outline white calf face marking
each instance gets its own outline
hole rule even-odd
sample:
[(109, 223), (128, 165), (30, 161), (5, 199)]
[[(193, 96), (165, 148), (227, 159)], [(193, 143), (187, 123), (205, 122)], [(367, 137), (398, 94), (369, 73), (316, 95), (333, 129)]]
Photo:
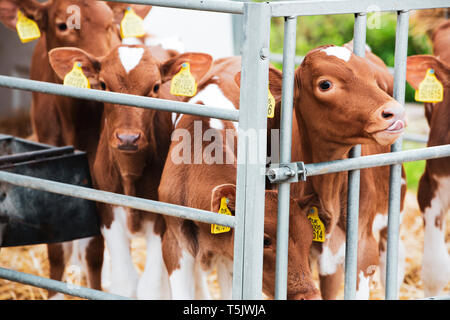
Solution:
[(122, 44), (125, 45), (141, 45), (143, 44), (141, 40), (138, 38), (132, 37), (128, 37), (130, 38), (126, 38), (122, 39)]
[[(189, 103), (196, 103), (200, 101), (207, 105), (227, 109), (237, 109), (234, 105), (224, 94), (217, 84), (209, 84), (195, 96), (191, 99), (190, 99)], [(210, 121), (211, 127), (218, 129), (223, 129), (223, 123), (219, 124), (218, 125), (217, 121), (222, 121), (215, 119), (210, 119), (216, 121)], [(236, 130), (238, 130), (238, 122), (232, 122)]]
[(350, 50), (344, 47), (334, 46), (333, 46), (320, 50), (328, 55), (331, 55), (336, 57), (347, 62), (350, 60), (352, 53)]
[(370, 296), (370, 286), (369, 288), (370, 282), (370, 276), (365, 276), (363, 271), (360, 271), (359, 278), (358, 290), (356, 292), (355, 299), (358, 300), (368, 300)]
[(331, 275), (336, 272), (339, 265), (343, 264), (345, 257), (345, 241), (335, 254), (331, 251), (329, 247), (324, 246), (321, 254), (319, 258), (319, 264), (320, 268), (319, 273), (322, 275)]
[(143, 56), (144, 52), (144, 48), (124, 47), (126, 46), (122, 47), (119, 47), (118, 51), (119, 53), (119, 57), (122, 64), (127, 73), (128, 73), (136, 67), (140, 62)]
[(220, 130), (224, 129), (224, 126), (222, 121), (218, 119), (212, 118), (211, 118), (209, 122), (210, 123), (210, 127), (216, 129)]

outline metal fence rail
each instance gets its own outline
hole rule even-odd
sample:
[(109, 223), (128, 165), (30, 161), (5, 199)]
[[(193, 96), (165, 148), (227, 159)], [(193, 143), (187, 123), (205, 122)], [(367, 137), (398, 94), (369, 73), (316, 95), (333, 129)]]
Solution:
[[(269, 179), (279, 182), (278, 227), (275, 299), (286, 299), (287, 261), (287, 249), (289, 229), (289, 195), (290, 191), (287, 170), (296, 167), (296, 174), (305, 176), (350, 170), (349, 203), (349, 216), (347, 237), (345, 299), (354, 299), (356, 290), (357, 226), (359, 205), (359, 170), (375, 166), (392, 165), (390, 187), (387, 283), (386, 294), (387, 299), (397, 299), (396, 269), (397, 265), (401, 166), (403, 162), (450, 156), (450, 145), (400, 152), (401, 140), (393, 146), (392, 153), (361, 157), (359, 147), (355, 147), (354, 158), (315, 164), (290, 163), (293, 94), (294, 80), (296, 24), (298, 16), (354, 13), (355, 17), (354, 52), (358, 55), (364, 55), (365, 41), (366, 13), (374, 11), (396, 11), (398, 15), (394, 77), (394, 98), (404, 105), (404, 92), (409, 10), (415, 9), (448, 7), (448, 0), (397, 0), (379, 0), (374, 7), (371, 0), (352, 1), (348, 0), (290, 1), (257, 3), (230, 1), (186, 0), (131, 0), (124, 2), (187, 9), (228, 13), (242, 15), (243, 33), (240, 110), (227, 110), (211, 106), (203, 106), (116, 93), (66, 87), (61, 85), (4, 76), (0, 76), (0, 86), (11, 88), (153, 109), (217, 118), (239, 122), (238, 157), (236, 203), (235, 218), (210, 212), (70, 185), (0, 171), (0, 181), (21, 186), (117, 205), (209, 223), (214, 223), (235, 228), (233, 280), (233, 299), (262, 299), (262, 271), (264, 216), (264, 178), (265, 164), (250, 164), (251, 151), (247, 137), (240, 134), (250, 129), (266, 132), (267, 124), (266, 117), (270, 37), (270, 23), (272, 17), (285, 17), (285, 27), (280, 147), (280, 167), (269, 170)], [(1, 277), (91, 299), (103, 299), (119, 297), (84, 288), (71, 289), (66, 285), (52, 280), (7, 270), (0, 268)]]

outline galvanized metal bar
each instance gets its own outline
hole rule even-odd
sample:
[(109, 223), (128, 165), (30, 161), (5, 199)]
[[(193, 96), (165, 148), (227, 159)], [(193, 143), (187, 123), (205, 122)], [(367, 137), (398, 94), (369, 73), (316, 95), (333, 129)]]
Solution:
[[(347, 215), (346, 236), (345, 275), (344, 300), (354, 300), (356, 296), (357, 272), (357, 252), (359, 235), (358, 232), (359, 200), (360, 196), (360, 170), (348, 171)], [(355, 14), (353, 50), (356, 55), (361, 56), (365, 56), (366, 30), (367, 15), (364, 13)], [(361, 146), (357, 145), (350, 151), (349, 158), (356, 158), (361, 156)]]
[(29, 152), (25, 152), (17, 154), (8, 155), (0, 156), (0, 166), (7, 164), (12, 164), (18, 162), (28, 161), (33, 160), (38, 158), (42, 158), (58, 156), (72, 153), (76, 150), (71, 146), (63, 146), (65, 147), (60, 147), (48, 149), (40, 150)]
[(13, 270), (2, 268), (0, 266), (0, 278), (6, 279), (12, 281), (45, 289), (60, 292), (69, 295), (86, 299), (99, 300), (133, 300), (129, 298), (92, 289), (71, 284), (38, 276)]
[[(295, 67), (295, 59), (296, 39), (297, 17), (285, 17), (284, 30), (283, 61), (283, 73), (282, 90), (281, 113), (280, 140), (280, 167), (291, 162), (292, 137), (293, 106)], [(278, 185), (278, 205), (276, 259), (275, 299), (280, 300), (287, 300), (287, 294), (288, 251), (289, 240), (290, 182), (285, 182)]]
[[(270, 55), (270, 59), (272, 62), (283, 63), (283, 54), (271, 53)], [(295, 60), (294, 60), (296, 65), (300, 65), (303, 61), (304, 60), (304, 56), (295, 56)]]
[(167, 100), (146, 97), (98, 90), (77, 88), (51, 83), (5, 76), (0, 76), (0, 87), (5, 87), (15, 89), (38, 92), (88, 100), (92, 100), (107, 103), (154, 109), (158, 110), (216, 118), (226, 120), (235, 121), (239, 121), (239, 111), (235, 110), (220, 108), (212, 106), (200, 106), (197, 104), (193, 104)]
[(352, 0), (327, 0), (323, 1), (309, 0), (304, 1), (279, 1), (270, 3), (273, 17), (282, 17), (292, 15), (304, 16), (309, 15), (326, 15), (341, 14), (364, 13), (390, 11), (394, 11), (422, 9), (444, 8), (449, 7), (448, 0), (431, 0), (427, 1), (419, 0), (399, 0), (395, 1), (389, 0), (379, 0), (375, 1), (371, 0), (360, 0), (356, 1)]
[[(398, 299), (398, 255), (401, 196), (402, 164), (394, 164), (390, 169), (389, 205), (388, 220), (388, 229), (386, 267), (386, 299), (390, 300), (394, 300)], [(409, 20), (409, 11), (400, 11), (398, 14), (396, 32), (395, 59), (394, 74), (394, 84), (393, 97), (404, 106), (405, 100), (406, 66), (408, 42)], [(391, 148), (391, 152), (399, 152), (402, 148), (402, 139), (400, 138), (395, 142)]]
[(165, 7), (194, 10), (203, 11), (220, 12), (224, 13), (241, 14), (243, 13), (243, 4), (240, 2), (235, 2), (219, 0), (155, 0), (104, 0), (102, 1), (119, 2), (124, 2), (132, 4), (152, 5), (156, 6)]
[[(265, 195), (265, 171), (266, 157), (268, 82), (270, 31), (270, 6), (266, 3), (259, 3), (247, 2), (245, 6), (244, 21), (240, 103), (240, 112), (238, 142), (238, 154), (236, 202), (236, 222), (234, 244), (233, 299), (262, 299), (263, 244)], [(253, 131), (258, 137), (258, 142), (251, 142), (250, 135)], [(254, 159), (255, 154), (259, 155), (258, 159)]]
[(425, 143), (425, 145), (428, 141), (428, 136), (425, 135), (408, 133), (403, 135), (403, 140), (405, 141), (409, 141), (421, 143)]
[(206, 223), (212, 223), (235, 228), (235, 218), (232, 216), (223, 215), (208, 211), (170, 204), (146, 199), (137, 198), (109, 192), (52, 181), (8, 172), (6, 171), (0, 171), (0, 181), (15, 185), (53, 193), (95, 201), (118, 206), (122, 206), (144, 211), (178, 217), (185, 219), (195, 220)]
[(304, 165), (306, 170), (306, 174), (308, 177), (313, 176), (339, 172), (343, 171), (361, 169), (398, 164), (415, 161), (441, 158), (450, 156), (450, 144), (445, 145), (401, 151), (392, 153), (386, 153), (364, 156), (357, 158), (338, 160), (326, 162), (309, 164)]

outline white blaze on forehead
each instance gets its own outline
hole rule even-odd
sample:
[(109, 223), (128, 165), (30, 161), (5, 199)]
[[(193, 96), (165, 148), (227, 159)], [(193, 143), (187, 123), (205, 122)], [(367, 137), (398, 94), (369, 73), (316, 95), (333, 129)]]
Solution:
[(335, 46), (331, 46), (321, 50), (321, 51), (326, 53), (327, 55), (331, 55), (336, 57), (347, 62), (348, 62), (351, 57), (352, 53), (350, 50), (344, 47)]
[[(235, 110), (236, 108), (232, 102), (227, 98), (217, 84), (209, 84), (195, 96), (190, 99), (189, 103), (197, 103), (201, 101), (206, 105), (227, 109)], [(212, 127), (222, 129), (224, 124), (220, 121), (220, 124), (216, 121), (220, 120), (215, 119), (210, 123)], [(236, 130), (238, 130), (238, 122), (232, 122)]]
[(118, 52), (119, 50), (119, 57), (121, 62), (127, 73), (128, 73), (136, 67), (140, 62), (143, 56), (144, 52), (144, 48), (127, 47), (123, 46), (124, 47), (119, 47)]

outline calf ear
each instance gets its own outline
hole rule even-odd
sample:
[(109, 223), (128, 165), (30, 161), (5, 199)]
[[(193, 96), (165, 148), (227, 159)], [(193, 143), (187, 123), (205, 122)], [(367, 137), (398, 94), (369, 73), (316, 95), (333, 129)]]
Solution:
[[(282, 85), (282, 72), (280, 71), (276, 68), (271, 65), (269, 67), (269, 88), (272, 94), (275, 99), (276, 103), (279, 103), (281, 101)], [(235, 80), (236, 84), (240, 87), (241, 77), (241, 72), (238, 72), (235, 76)]]
[(54, 49), (49, 52), (49, 60), (52, 67), (55, 72), (61, 80), (72, 70), (75, 63), (79, 61), (82, 65), (83, 72), (88, 79), (92, 85), (98, 83), (98, 77), (101, 66), (100, 60), (84, 51), (80, 49), (76, 48), (69, 48), (58, 48)]
[(124, 16), (125, 12), (128, 7), (131, 7), (137, 15), (144, 19), (152, 9), (152, 6), (146, 5), (133, 5), (125, 3), (115, 2), (107, 2), (108, 6), (112, 9), (114, 16), (114, 21), (116, 24), (120, 24)]
[(221, 200), (224, 196), (228, 201), (227, 206), (230, 210), (234, 212), (235, 210), (236, 187), (234, 184), (223, 184), (217, 186), (212, 190), (211, 201), (211, 211), (214, 212), (218, 212), (220, 207), (221, 201)]
[(198, 84), (210, 69), (213, 61), (212, 57), (208, 54), (202, 53), (197, 53), (187, 52), (170, 59), (162, 64), (161, 69), (160, 67), (163, 82), (166, 82), (172, 79), (173, 76), (177, 74), (180, 70), (183, 63), (188, 62), (190, 65), (190, 70), (195, 79)]
[(408, 83), (415, 89), (417, 90), (420, 84), (425, 77), (427, 70), (430, 68), (434, 69), (436, 77), (442, 82), (444, 86), (448, 86), (450, 82), (450, 69), (445, 65), (437, 58), (431, 55), (418, 55), (414, 56), (407, 57), (407, 73), (406, 75)]
[(23, 12), (28, 18), (32, 19), (37, 22), (40, 28), (42, 29), (45, 23), (46, 17), (46, 11), (48, 3), (49, 2), (41, 3), (35, 0), (0, 0), (0, 20), (4, 25), (13, 30), (16, 30), (17, 19), (17, 15), (19, 10)]

